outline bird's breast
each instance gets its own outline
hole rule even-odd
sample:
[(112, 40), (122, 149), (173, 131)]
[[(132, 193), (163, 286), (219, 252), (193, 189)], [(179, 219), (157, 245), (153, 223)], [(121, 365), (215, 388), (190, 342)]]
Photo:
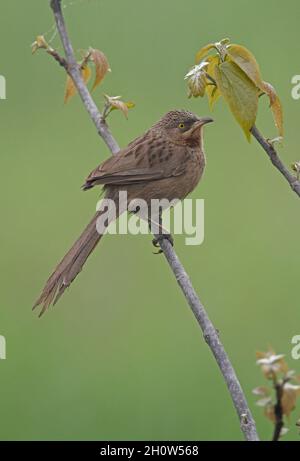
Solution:
[(186, 165), (186, 178), (188, 181), (189, 187), (188, 194), (194, 190), (201, 178), (206, 164), (206, 160), (204, 152), (200, 149), (189, 149), (189, 151), (187, 154), (188, 157)]

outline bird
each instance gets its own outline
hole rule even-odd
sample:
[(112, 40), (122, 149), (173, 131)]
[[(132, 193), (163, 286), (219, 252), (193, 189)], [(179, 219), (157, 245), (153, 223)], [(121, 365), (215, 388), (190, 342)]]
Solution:
[[(137, 199), (143, 200), (149, 205), (153, 199), (159, 200), (164, 199), (171, 201), (175, 199), (183, 200), (187, 195), (193, 191), (201, 179), (206, 163), (203, 140), (203, 127), (214, 120), (209, 117), (200, 117), (188, 110), (171, 110), (142, 135), (135, 139), (116, 154), (107, 159), (91, 172), (82, 186), (83, 190), (88, 190), (96, 186), (102, 186), (105, 200), (112, 200), (116, 205), (117, 210), (115, 218), (128, 209), (129, 203)], [(98, 228), (106, 228), (109, 224), (107, 216), (102, 210), (98, 210), (78, 239), (57, 266), (48, 279), (39, 297), (33, 307), (41, 306), (40, 316), (48, 309), (51, 304), (55, 304), (81, 271), (88, 258), (105, 233)], [(123, 206), (117, 205), (118, 196), (121, 191), (126, 191), (127, 201)]]

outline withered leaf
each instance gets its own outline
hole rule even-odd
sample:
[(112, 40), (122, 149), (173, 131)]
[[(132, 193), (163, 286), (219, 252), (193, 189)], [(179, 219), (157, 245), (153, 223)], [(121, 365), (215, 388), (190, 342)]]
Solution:
[(270, 100), (270, 107), (272, 111), (275, 124), (276, 127), (278, 131), (280, 137), (283, 137), (283, 112), (281, 103), (279, 98), (274, 88), (270, 83), (266, 82), (261, 82), (263, 83), (261, 88), (263, 92), (267, 94)]
[[(71, 77), (68, 74), (67, 79), (64, 100), (65, 104), (66, 103), (70, 100), (70, 98), (76, 94), (77, 90)], [(83, 79), (85, 83), (87, 83), (91, 75), (91, 69), (87, 66), (85, 66), (81, 68), (81, 74)]]
[(274, 405), (270, 404), (266, 406), (265, 405), (264, 412), (265, 416), (270, 420), (273, 422), (276, 422), (276, 419)]
[(289, 383), (285, 383), (283, 389), (283, 396), (282, 394), (281, 404), (283, 412), (286, 416), (289, 416), (291, 412), (292, 412), (296, 405), (297, 398), (300, 394), (300, 386), (298, 385), (294, 385)]
[(134, 103), (130, 101), (129, 102), (125, 102), (120, 99), (120, 96), (112, 96), (104, 95), (106, 99), (109, 106), (109, 112), (115, 110), (119, 110), (123, 113), (126, 118), (128, 118), (128, 110), (135, 107)]
[(105, 55), (102, 51), (96, 49), (90, 48), (89, 50), (90, 56), (93, 62), (94, 62), (96, 74), (95, 75), (95, 79), (93, 84), (92, 89), (93, 90), (101, 83), (108, 71), (109, 72), (110, 71), (110, 67), (107, 59)]

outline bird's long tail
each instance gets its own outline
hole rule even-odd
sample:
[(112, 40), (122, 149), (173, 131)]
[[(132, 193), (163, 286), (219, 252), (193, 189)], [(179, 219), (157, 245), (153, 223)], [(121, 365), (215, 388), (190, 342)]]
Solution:
[(87, 226), (81, 235), (61, 261), (47, 281), (43, 290), (40, 296), (34, 305), (33, 309), (42, 304), (42, 309), (39, 315), (40, 316), (45, 312), (51, 303), (55, 304), (82, 269), (86, 261), (103, 235), (99, 234), (97, 230), (97, 220), (100, 219), (104, 212), (97, 212), (91, 221)]

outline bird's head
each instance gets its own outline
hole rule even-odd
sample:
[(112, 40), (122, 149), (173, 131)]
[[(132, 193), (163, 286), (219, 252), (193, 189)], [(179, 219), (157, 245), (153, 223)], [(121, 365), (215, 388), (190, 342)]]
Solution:
[(172, 142), (188, 145), (192, 147), (200, 147), (202, 144), (202, 131), (205, 124), (213, 122), (213, 119), (209, 117), (200, 117), (188, 111), (182, 110), (173, 110), (164, 115), (158, 123), (160, 127)]

